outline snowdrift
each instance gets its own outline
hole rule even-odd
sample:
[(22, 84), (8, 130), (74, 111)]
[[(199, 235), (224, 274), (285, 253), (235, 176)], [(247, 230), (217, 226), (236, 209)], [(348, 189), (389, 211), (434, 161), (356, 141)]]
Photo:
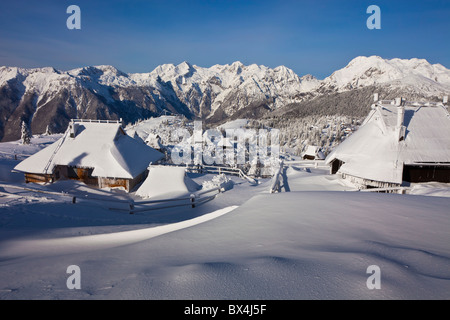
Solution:
[[(136, 263), (144, 270), (151, 268), (147, 263), (151, 262), (154, 267), (165, 265), (145, 278), (149, 286), (139, 292), (149, 298), (171, 297), (178, 299), (316, 299), (450, 299), (450, 214), (448, 210), (450, 199), (446, 198), (351, 192), (322, 192), (295, 192), (256, 196), (234, 211), (205, 223), (156, 238), (150, 243), (142, 243), (137, 247), (146, 252), (147, 257)], [(370, 290), (367, 286), (367, 268), (373, 265), (379, 266), (381, 273), (381, 289)], [(131, 289), (143, 282), (142, 278), (127, 286)]]
[[(235, 210), (181, 223), (133, 232), (120, 232), (86, 238), (78, 237), (65, 239), (45, 237), (42, 241), (32, 242), (37, 235), (28, 236), (29, 243), (46, 250), (45, 254), (14, 239), (0, 250), (0, 299), (240, 299), (450, 299), (450, 202), (449, 198), (388, 194), (319, 191), (315, 192), (292, 192), (257, 195)], [(72, 264), (78, 265), (82, 273), (82, 288), (78, 290), (67, 290), (65, 269)], [(367, 288), (368, 267), (374, 265), (380, 268), (381, 289)]]
[(191, 193), (199, 189), (199, 185), (198, 185), (186, 175), (185, 167), (163, 166), (151, 166), (149, 170), (148, 176), (136, 192), (136, 195), (145, 198), (155, 199), (172, 198), (176, 197), (187, 196)]

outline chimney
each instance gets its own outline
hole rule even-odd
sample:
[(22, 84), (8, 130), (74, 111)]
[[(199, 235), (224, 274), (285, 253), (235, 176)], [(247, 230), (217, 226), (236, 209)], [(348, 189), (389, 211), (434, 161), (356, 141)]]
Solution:
[(444, 96), (443, 99), (443, 103), (444, 105), (448, 103), (448, 96)]
[(401, 127), (403, 125), (404, 117), (405, 110), (403, 105), (398, 105), (397, 108), (397, 127)]
[(69, 123), (70, 137), (71, 138), (75, 138), (78, 126), (78, 123), (75, 123), (72, 118), (70, 125)]
[(378, 102), (379, 100), (379, 94), (378, 93), (374, 93), (373, 100), (374, 98), (374, 102)]
[(398, 104), (396, 102), (397, 106), (397, 120), (396, 129), (398, 133), (398, 141), (400, 141), (404, 140), (406, 129), (404, 125), (404, 120), (405, 108), (403, 104), (402, 103)]

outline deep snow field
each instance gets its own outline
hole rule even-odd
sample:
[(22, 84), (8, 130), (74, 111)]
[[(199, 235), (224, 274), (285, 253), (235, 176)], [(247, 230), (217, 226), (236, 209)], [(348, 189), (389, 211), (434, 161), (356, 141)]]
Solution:
[[(60, 136), (35, 136), (30, 146), (22, 146), (18, 142), (0, 143), (0, 299), (281, 299), (285, 300), (308, 299), (450, 299), (450, 185), (436, 183), (412, 185), (411, 194), (387, 194), (355, 191), (355, 187), (312, 162), (288, 162), (284, 171), (282, 192), (269, 194), (271, 179), (261, 179), (256, 186), (236, 176), (227, 176), (231, 181), (225, 191), (212, 200), (196, 207), (177, 207), (130, 214), (124, 211), (111, 210), (108, 201), (72, 203), (64, 193), (93, 196), (106, 199), (140, 199), (134, 192), (128, 194), (120, 190), (95, 189), (73, 181), (61, 181), (45, 186), (24, 183), (23, 174), (10, 172), (20, 159), (15, 161), (13, 154), (32, 154)], [(81, 289), (68, 289), (66, 282), (70, 275), (66, 272), (69, 265), (79, 265), (81, 277)], [(380, 289), (369, 289), (367, 268), (374, 265), (380, 269)], [(188, 174), (199, 185), (213, 181), (215, 174)], [(12, 188), (6, 185), (52, 191), (53, 195)]]

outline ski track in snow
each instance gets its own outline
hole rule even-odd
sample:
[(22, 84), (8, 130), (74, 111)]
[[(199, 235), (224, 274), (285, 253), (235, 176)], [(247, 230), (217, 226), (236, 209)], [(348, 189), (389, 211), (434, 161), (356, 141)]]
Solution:
[(9, 242), (4, 245), (4, 249), (0, 254), (0, 259), (9, 258), (19, 258), (34, 256), (50, 256), (62, 254), (70, 254), (96, 250), (107, 249), (135, 243), (143, 241), (165, 234), (197, 225), (219, 217), (236, 209), (239, 206), (230, 206), (195, 218), (188, 220), (166, 225), (136, 230), (104, 234), (85, 236), (48, 239), (36, 239), (18, 240)]

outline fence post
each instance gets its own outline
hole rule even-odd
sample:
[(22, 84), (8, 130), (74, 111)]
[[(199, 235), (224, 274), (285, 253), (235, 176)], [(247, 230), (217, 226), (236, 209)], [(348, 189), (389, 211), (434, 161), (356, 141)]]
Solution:
[(130, 214), (134, 214), (134, 204), (135, 203), (131, 202), (129, 204), (130, 211), (129, 212)]
[(76, 198), (77, 197), (73, 196), (72, 201), (73, 204), (77, 203), (76, 202)]
[(195, 208), (195, 195), (193, 194), (190, 195), (190, 199), (191, 207), (194, 208)]

